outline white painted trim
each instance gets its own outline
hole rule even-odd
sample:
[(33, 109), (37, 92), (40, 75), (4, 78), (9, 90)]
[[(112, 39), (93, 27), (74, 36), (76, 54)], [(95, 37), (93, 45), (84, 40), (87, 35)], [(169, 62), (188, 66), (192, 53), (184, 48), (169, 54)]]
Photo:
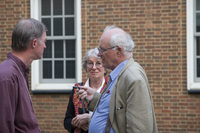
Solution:
[(35, 19), (39, 20), (39, 0), (30, 0), (30, 10), (31, 18), (35, 18)]
[[(59, 83), (54, 84), (52, 83), (40, 83), (39, 80), (39, 60), (36, 60), (35, 62), (34, 60), (31, 66), (31, 90), (34, 91), (40, 91), (59, 90), (59, 91), (62, 90), (66, 91), (67, 90), (71, 90), (73, 85), (76, 83), (65, 83), (67, 84)], [(81, 82), (82, 80), (82, 70), (81, 59), (82, 55), (81, 48), (81, 0), (76, 0), (75, 4), (76, 14), (77, 15), (76, 18), (77, 21), (75, 22), (76, 26), (77, 43), (76, 52), (77, 50), (76, 61), (77, 66), (76, 68), (76, 72), (77, 72), (76, 76), (77, 78), (77, 82)], [(35, 19), (39, 20), (39, 0), (30, 0), (30, 10), (31, 18), (35, 18)]]
[(188, 24), (186, 26), (187, 30), (187, 90), (196, 90), (200, 89), (200, 83), (194, 81), (194, 42), (195, 44), (194, 39), (194, 28), (195, 30), (194, 23), (195, 25), (194, 18), (194, 9), (193, 4), (194, 6), (194, 0), (187, 0), (186, 3), (186, 13), (187, 11), (186, 15), (187, 19), (186, 23)]
[(76, 21), (77, 19), (76, 23), (77, 31), (76, 29), (77, 33), (76, 32), (77, 36), (77, 45), (76, 49), (77, 53), (77, 62), (75, 63), (79, 64), (77, 66), (77, 71), (76, 78), (77, 76), (77, 81), (80, 82), (82, 81), (82, 67), (81, 63), (82, 65), (81, 61), (82, 63), (81, 57), (82, 59), (82, 52), (81, 37), (82, 39), (81, 32), (82, 34), (81, 28), (82, 30), (81, 25), (81, 21), (82, 23), (81, 18), (81, 0), (76, 0), (76, 6), (74, 6), (78, 9), (76, 11), (77, 16), (76, 14)]

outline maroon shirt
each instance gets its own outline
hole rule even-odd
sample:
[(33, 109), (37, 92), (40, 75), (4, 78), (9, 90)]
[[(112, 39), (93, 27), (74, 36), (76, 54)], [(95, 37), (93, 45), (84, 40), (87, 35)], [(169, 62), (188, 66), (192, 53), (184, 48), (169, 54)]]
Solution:
[(3, 61), (0, 65), (0, 133), (13, 133), (17, 132), (24, 133), (39, 133), (41, 132), (36, 119), (33, 108), (28, 88), (28, 76), (29, 70), (23, 62), (18, 58), (10, 53), (7, 56), (7, 60)]

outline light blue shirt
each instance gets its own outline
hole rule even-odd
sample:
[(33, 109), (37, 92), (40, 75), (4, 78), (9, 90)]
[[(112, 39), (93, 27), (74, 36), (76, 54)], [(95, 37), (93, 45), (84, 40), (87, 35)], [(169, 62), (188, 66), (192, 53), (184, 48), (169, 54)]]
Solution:
[[(106, 93), (104, 93), (101, 99), (97, 108), (94, 113), (92, 118), (91, 119), (89, 126), (89, 133), (104, 133), (105, 131), (105, 127), (106, 125), (109, 112), (109, 108), (111, 93), (114, 85), (119, 74), (124, 66), (127, 62), (129, 60), (126, 60), (119, 64), (110, 74), (110, 78), (109, 85), (106, 91)], [(115, 133), (112, 127), (111, 128), (110, 133)]]

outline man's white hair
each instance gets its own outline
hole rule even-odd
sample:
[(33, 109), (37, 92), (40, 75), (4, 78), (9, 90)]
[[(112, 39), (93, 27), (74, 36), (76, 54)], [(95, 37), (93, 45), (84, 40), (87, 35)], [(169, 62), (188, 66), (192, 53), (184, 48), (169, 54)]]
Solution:
[(121, 32), (117, 32), (112, 34), (110, 40), (110, 47), (120, 46), (124, 49), (123, 50), (125, 56), (129, 56), (131, 57), (134, 55), (132, 54), (134, 47), (135, 47), (134, 42), (132, 39), (131, 35), (120, 28), (114, 25), (110, 25), (112, 26), (108, 26), (104, 29), (104, 33), (107, 32), (109, 32), (111, 30), (118, 29), (119, 31), (123, 31)]

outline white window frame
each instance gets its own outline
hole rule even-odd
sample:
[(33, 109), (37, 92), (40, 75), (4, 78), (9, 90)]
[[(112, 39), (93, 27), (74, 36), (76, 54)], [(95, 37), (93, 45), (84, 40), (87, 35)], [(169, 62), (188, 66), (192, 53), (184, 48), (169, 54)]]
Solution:
[(186, 3), (186, 12), (187, 22), (186, 20), (187, 26), (186, 24), (187, 28), (187, 89), (189, 93), (199, 93), (200, 91), (200, 82), (196, 81), (195, 80), (195, 66), (194, 55), (195, 49), (194, 44), (196, 43), (195, 40), (195, 34), (194, 36), (195, 31), (194, 31), (196, 27), (196, 23), (194, 17), (195, 19), (194, 8), (195, 4), (193, 3), (196, 1), (192, 0), (187, 0)]
[[(39, 60), (36, 60), (35, 62), (34, 60), (31, 66), (31, 89), (33, 93), (47, 92), (51, 92), (55, 93), (60, 92), (70, 92), (72, 88), (75, 83), (40, 83), (39, 79)], [(74, 0), (75, 2), (75, 6), (76, 18), (75, 25), (76, 29), (75, 33), (77, 37), (76, 40), (76, 62), (76, 76), (77, 82), (81, 82), (82, 80), (82, 73), (81, 56), (82, 58), (81, 51), (82, 46), (81, 43), (81, 0)], [(31, 18), (36, 18), (34, 19), (39, 20), (39, 13), (40, 9), (39, 8), (39, 4), (40, 0), (30, 0), (30, 10)]]

